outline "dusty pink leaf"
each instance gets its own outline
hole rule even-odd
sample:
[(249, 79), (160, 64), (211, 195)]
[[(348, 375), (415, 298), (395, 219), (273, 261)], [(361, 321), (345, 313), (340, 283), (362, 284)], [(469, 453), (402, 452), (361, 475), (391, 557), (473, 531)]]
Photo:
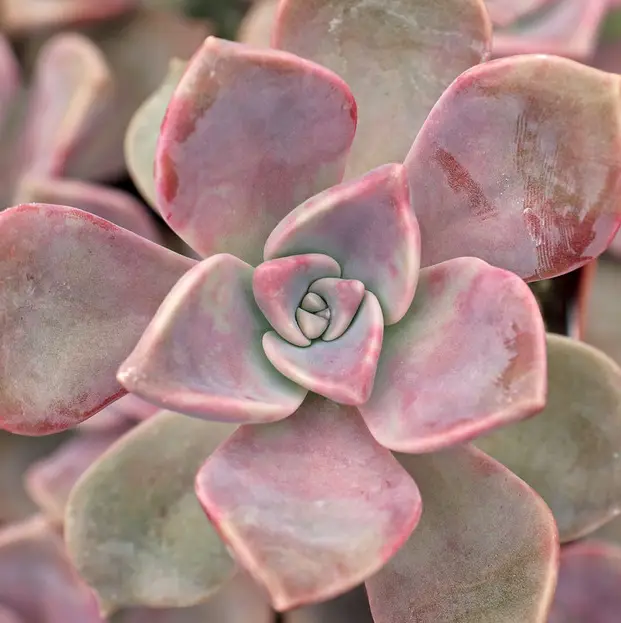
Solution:
[(194, 262), (88, 213), (67, 207), (28, 203), (0, 213), (0, 307), (2, 320), (0, 324), (0, 388), (0, 426), (13, 432), (31, 435), (47, 434), (74, 426), (126, 393), (116, 380), (116, 370), (135, 344), (169, 289)]
[(373, 623), (365, 591), (360, 587), (337, 598), (321, 603), (293, 610), (284, 614), (284, 623)]
[(439, 100), (406, 159), (411, 188), (412, 203), (420, 225), (423, 242), (422, 262), (426, 267), (459, 256), (476, 256), (531, 280), (553, 277), (583, 265), (603, 252), (621, 222), (621, 195), (619, 77), (606, 74), (568, 60), (538, 55), (496, 60), (472, 69), (458, 78)]
[(368, 402), (359, 408), (371, 432), (382, 445), (403, 452), (427, 452), (463, 442), (494, 428), (529, 416), (542, 409), (545, 403), (545, 336), (543, 323), (535, 298), (521, 279), (509, 272), (493, 267), (475, 258), (458, 258), (423, 270), (413, 304), (405, 318), (395, 326), (386, 328), (373, 392)]
[(108, 450), (82, 477), (72, 491), (67, 507), (65, 521), (65, 537), (68, 550), (80, 574), (96, 591), (104, 612), (109, 613), (123, 606), (177, 607), (194, 605), (208, 599), (233, 573), (234, 565), (225, 548), (201, 509), (193, 490), (194, 476), (205, 459), (235, 428), (229, 425), (207, 422), (168, 412), (162, 412), (133, 429)]
[(555, 524), (548, 508), (530, 488), (500, 464), (470, 446), (462, 447), (423, 456), (399, 455), (399, 459), (419, 485), (424, 503), (424, 511), (419, 526), (394, 558), (367, 582), (367, 590), (375, 623), (436, 623), (440, 621), (467, 623), (544, 623), (553, 595), (557, 572), (558, 542)]
[(62, 539), (41, 517), (35, 517), (29, 521), (4, 528), (0, 533), (0, 603), (14, 612), (26, 623), (34, 622), (39, 623), (102, 623), (93, 594), (76, 575), (65, 554)]
[(621, 379), (621, 369), (602, 353), (589, 346), (565, 337), (549, 334), (547, 340), (548, 370), (548, 393), (545, 409), (534, 418), (497, 430), (489, 436), (477, 439), (476, 444), (502, 463), (536, 490), (552, 509), (559, 528), (561, 541), (570, 541), (585, 535), (621, 512)]
[[(158, 194), (158, 208), (166, 221), (189, 245), (205, 256), (222, 251), (230, 252), (251, 263), (260, 262), (264, 241), (277, 222), (299, 203), (339, 181), (356, 126), (356, 106), (347, 85), (327, 69), (281, 51), (260, 50), (210, 37), (192, 59), (173, 96), (162, 127), (156, 157), (156, 183)], [(260, 100), (253, 96), (260, 92)]]
[(27, 177), (22, 180), (20, 185), (19, 196), (23, 203), (39, 203), (71, 206), (98, 216), (154, 242), (161, 242), (161, 236), (152, 216), (143, 205), (129, 194), (113, 188), (70, 179)]
[(261, 426), (243, 426), (208, 459), (197, 475), (196, 485), (199, 499), (218, 531), (235, 553), (237, 560), (268, 590), (272, 603), (278, 611), (333, 597), (354, 587), (381, 567), (410, 535), (420, 516), (421, 506), (417, 487), (387, 450), (380, 447), (371, 437), (355, 409), (340, 406), (317, 396), (310, 396), (294, 415), (282, 422)]
[(272, 330), (263, 336), (263, 348), (268, 359), (279, 372), (302, 387), (336, 402), (351, 405), (360, 405), (366, 402), (371, 394), (381, 349), (384, 325), (381, 309), (377, 298), (367, 290), (354, 320), (345, 333), (339, 338), (333, 341), (316, 340), (306, 347), (295, 346), (284, 340)]
[(269, 323), (283, 339), (297, 346), (308, 346), (310, 341), (298, 325), (295, 318), (296, 310), (311, 284), (319, 279), (327, 277), (340, 277), (341, 269), (338, 263), (329, 256), (316, 253), (310, 253), (269, 260), (261, 264), (256, 268), (252, 277), (252, 288), (256, 303)]
[(596, 623), (618, 623), (621, 610), (621, 551), (620, 547), (594, 541), (587, 541), (566, 546), (561, 553), (557, 590), (548, 623), (575, 623), (583, 622)]
[(218, 254), (200, 263), (183, 277), (166, 298), (136, 347), (119, 371), (118, 378), (128, 391), (160, 406), (207, 419), (235, 422), (268, 422), (286, 417), (295, 411), (307, 393), (276, 371), (266, 358), (261, 343), (262, 336), (270, 327), (254, 301), (252, 290), (253, 268), (229, 254)]
[(10, 610), (0, 605), (0, 623), (23, 623), (23, 619), (19, 618), (17, 614)]
[(557, 0), (485, 0), (486, 7), (494, 25), (499, 26), (507, 26), (512, 24), (515, 20), (526, 16), (530, 13), (542, 8)]
[(375, 294), (381, 303), (386, 323), (393, 324), (404, 316), (412, 301), (417, 281), (420, 257), (420, 236), (418, 226), (408, 196), (407, 180), (402, 165), (395, 164), (380, 167), (355, 180), (338, 185), (310, 199), (287, 215), (275, 228), (265, 244), (265, 259), (310, 252), (324, 253), (337, 260), (343, 271), (343, 277), (362, 281), (367, 289)]
[(348, 166), (347, 178), (356, 176), (387, 162), (402, 162), (429, 112), (442, 93), (460, 73), (487, 58), (491, 41), (491, 26), (482, 0), (392, 0), (388, 2), (361, 2), (357, 0), (283, 0), (280, 5), (273, 41), (276, 47), (290, 51), (328, 67), (339, 75), (350, 85), (359, 107), (359, 125)]
[(125, 427), (106, 432), (98, 433), (92, 432), (79, 434), (69, 441), (60, 446), (55, 452), (32, 465), (24, 474), (26, 488), (31, 497), (51, 522), (62, 524), (66, 505), (70, 492), (79, 478), (94, 461), (113, 443), (131, 428), (127, 423)]
[(253, 0), (253, 2), (240, 24), (236, 39), (241, 42), (256, 48), (269, 48), (271, 43), (272, 33), (276, 18), (279, 0)]

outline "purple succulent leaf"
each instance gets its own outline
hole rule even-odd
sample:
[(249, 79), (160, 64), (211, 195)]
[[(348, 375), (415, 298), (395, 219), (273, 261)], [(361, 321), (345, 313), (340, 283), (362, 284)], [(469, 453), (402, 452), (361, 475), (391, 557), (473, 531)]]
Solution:
[(26, 488), (29, 494), (51, 523), (63, 525), (65, 509), (70, 492), (77, 481), (90, 465), (119, 438), (131, 428), (127, 422), (124, 428), (119, 427), (111, 431), (101, 432), (83, 432), (59, 447), (56, 451), (29, 467), (24, 475)]
[(205, 600), (234, 574), (234, 564), (216, 533), (202, 511), (193, 490), (194, 476), (206, 457), (234, 430), (233, 426), (203, 421), (168, 412), (161, 412), (129, 432), (92, 465), (73, 489), (68, 502), (65, 519), (65, 538), (69, 553), (80, 574), (97, 593), (103, 612), (110, 613), (123, 606), (178, 607), (194, 605)]
[(0, 605), (0, 623), (24, 623), (22, 619), (18, 615), (12, 611)]
[(280, 5), (273, 40), (275, 47), (287, 50), (321, 64), (336, 72), (350, 85), (359, 107), (360, 119), (346, 177), (354, 177), (387, 162), (399, 162), (403, 160), (429, 112), (442, 93), (459, 74), (487, 58), (491, 44), (491, 25), (482, 0), (398, 0), (388, 3), (333, 0), (283, 0)]
[(416, 295), (408, 314), (397, 324), (386, 329), (373, 392), (369, 400), (359, 408), (372, 434), (384, 446), (402, 452), (429, 452), (466, 441), (489, 430), (532, 415), (544, 407), (546, 388), (545, 331), (536, 300), (524, 282), (512, 273), (491, 266), (476, 258), (458, 258), (422, 270)]
[(373, 623), (366, 595), (364, 588), (360, 587), (331, 600), (291, 611), (284, 614), (284, 623)]
[(416, 485), (388, 451), (374, 442), (355, 408), (338, 405), (317, 396), (309, 396), (297, 412), (282, 422), (260, 426), (243, 426), (212, 454), (197, 475), (196, 488), (200, 502), (222, 537), (233, 551), (238, 561), (268, 591), (272, 605), (279, 611), (334, 597), (355, 586), (379, 569), (407, 539), (420, 518), (421, 504)]
[(39, 204), (28, 204), (5, 210), (0, 216), (0, 308), (3, 312), (0, 336), (0, 384), (3, 388), (0, 403), (0, 428), (29, 435), (43, 435), (69, 428), (86, 419), (125, 393), (116, 380), (116, 371), (148, 324), (166, 294), (183, 273), (195, 263), (96, 216), (73, 208)]
[(517, 622), (544, 623), (553, 596), (558, 562), (558, 538), (552, 515), (539, 496), (503, 466), (469, 445), (423, 456), (399, 455), (399, 459), (419, 485), (424, 503), (424, 511), (419, 525), (405, 545), (366, 585), (375, 623), (436, 623), (440, 621), (458, 621), (462, 623), (513, 623)]
[(366, 402), (371, 394), (381, 349), (384, 326), (381, 308), (375, 295), (367, 291), (352, 323), (347, 330), (338, 340), (328, 341), (321, 339), (315, 340), (307, 347), (296, 346), (282, 339), (277, 333), (270, 331), (263, 336), (263, 348), (268, 359), (279, 372), (299, 385), (313, 392), (336, 402), (349, 405), (360, 405)]
[(0, 124), (4, 123), (14, 99), (20, 87), (21, 82), (19, 65), (8, 41), (4, 36), (0, 35), (0, 74), (1, 78), (0, 83)]
[(495, 31), (492, 49), (494, 56), (506, 56), (518, 54), (535, 53), (555, 54), (580, 60), (587, 61), (593, 52), (597, 43), (600, 28), (610, 0), (551, 0), (538, 7), (534, 7), (530, 14), (523, 15), (505, 28)]
[(375, 294), (381, 303), (386, 324), (393, 324), (404, 316), (412, 301), (417, 282), (420, 258), (420, 236), (417, 222), (409, 201), (406, 175), (402, 165), (392, 164), (380, 167), (359, 178), (336, 186), (310, 199), (288, 214), (276, 227), (267, 240), (264, 251), (265, 259), (312, 252), (324, 253), (335, 259), (341, 267), (345, 278), (361, 280), (367, 289)]
[(253, 0), (252, 4), (245, 15), (240, 24), (236, 37), (238, 41), (256, 48), (269, 48), (272, 40), (272, 33), (277, 15), (279, 0)]
[(356, 106), (348, 86), (325, 68), (281, 51), (260, 50), (210, 37), (191, 60), (169, 105), (159, 138), (156, 160), (157, 207), (171, 228), (193, 248), (204, 256), (224, 250), (252, 263), (260, 262), (266, 238), (277, 222), (298, 204), (318, 192), (340, 181), (356, 124)]
[(178, 84), (187, 66), (187, 62), (179, 59), (172, 59), (169, 65), (168, 71), (162, 83), (158, 88), (135, 112), (129, 124), (125, 138), (124, 146), (125, 158), (128, 170), (134, 182), (147, 202), (155, 209), (157, 201), (154, 174), (156, 149), (161, 126), (169, 103)]
[(531, 280), (554, 277), (583, 265), (603, 252), (621, 223), (621, 168), (618, 161), (621, 130), (619, 101), (619, 78), (564, 59), (539, 55), (496, 60), (473, 68), (458, 78), (439, 100), (406, 159), (413, 206), (419, 222), (423, 241), (422, 264), (427, 266), (460, 256), (476, 256)]
[(577, 623), (582, 621), (592, 623), (618, 623), (621, 610), (621, 593), (619, 589), (621, 582), (621, 547), (595, 541), (586, 541), (563, 547), (561, 554), (557, 588), (548, 623)]
[(499, 27), (508, 26), (518, 19), (526, 16), (530, 13), (543, 8), (557, 0), (485, 0), (486, 7), (494, 25)]
[(18, 621), (25, 623), (35, 622), (40, 623), (103, 623), (99, 614), (96, 601), (92, 593), (77, 576), (66, 555), (61, 538), (42, 517), (35, 517), (26, 522), (6, 527), (0, 532), (0, 603), (18, 616)]
[(90, 213), (107, 220), (142, 237), (157, 243), (161, 243), (161, 237), (152, 215), (146, 210), (144, 205), (129, 194), (113, 188), (72, 179), (62, 178), (31, 177), (27, 176), (21, 180), (19, 193), (20, 201), (24, 203), (33, 203), (63, 205), (70, 206)]
[(253, 268), (229, 254), (218, 254), (199, 263), (178, 282), (166, 298), (135, 348), (118, 371), (118, 379), (127, 390), (152, 403), (184, 413), (207, 419), (240, 423), (270, 422), (284, 418), (293, 413), (303, 401), (306, 391), (283, 376), (270, 364), (263, 351), (260, 338), (270, 327), (254, 301), (252, 290)]
[(337, 278), (342, 274), (338, 262), (328, 256), (317, 253), (309, 253), (270, 260), (258, 265), (252, 276), (252, 290), (257, 305), (269, 323), (283, 339), (297, 346), (309, 346), (311, 342), (298, 325), (295, 318), (296, 310), (312, 283), (319, 279), (329, 277)]
[(561, 541), (566, 542), (587, 534), (621, 512), (621, 370), (613, 361), (592, 347), (565, 337), (549, 334), (547, 340), (548, 366), (548, 395), (545, 409), (534, 418), (503, 428), (477, 440), (477, 446), (500, 461), (537, 491), (551, 508), (559, 528)]

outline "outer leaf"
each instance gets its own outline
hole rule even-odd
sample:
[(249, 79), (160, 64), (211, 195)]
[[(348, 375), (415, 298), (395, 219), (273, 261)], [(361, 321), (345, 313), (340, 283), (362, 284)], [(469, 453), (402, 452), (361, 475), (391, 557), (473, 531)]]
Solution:
[(270, 328), (253, 299), (252, 290), (253, 268), (229, 254), (220, 254), (203, 261), (181, 279), (165, 300), (135, 349), (119, 370), (118, 379), (129, 391), (155, 404), (206, 419), (235, 422), (268, 422), (284, 418), (295, 412), (307, 393), (276, 371), (266, 358), (261, 345), (261, 337)]
[(95, 600), (90, 590), (78, 579), (68, 561), (63, 546), (62, 540), (41, 517), (36, 517), (27, 522), (6, 528), (0, 534), (0, 603), (14, 612), (26, 623), (34, 622), (41, 623), (102, 623)]
[[(269, 50), (261, 51), (210, 37), (192, 59), (175, 92), (162, 127), (156, 158), (156, 183), (158, 191), (158, 208), (166, 221), (192, 247), (205, 256), (222, 251), (230, 252), (252, 263), (260, 261), (262, 246), (276, 223), (300, 202), (341, 180), (346, 155), (353, 138), (356, 122), (355, 102), (346, 84), (326, 69), (283, 52)], [(261, 92), (260, 107), (253, 94)]]
[(277, 226), (267, 240), (264, 253), (266, 259), (304, 253), (324, 253), (335, 259), (343, 269), (343, 277), (362, 281), (368, 290), (374, 293), (381, 303), (386, 324), (393, 324), (404, 316), (412, 301), (417, 282), (420, 259), (420, 236), (418, 226), (408, 196), (407, 180), (402, 165), (384, 165), (357, 179), (332, 188), (312, 198), (288, 214)]
[(534, 297), (528, 288), (518, 277), (475, 258), (459, 258), (423, 270), (414, 302), (405, 318), (395, 326), (386, 328), (373, 392), (368, 402), (359, 408), (374, 437), (384, 446), (403, 452), (427, 452), (469, 440), (489, 430), (529, 416), (541, 410), (545, 403), (545, 336), (543, 323)]
[(0, 623), (22, 623), (22, 620), (12, 611), (7, 609), (0, 605)]
[(477, 445), (500, 461), (540, 493), (554, 512), (562, 541), (570, 541), (590, 532), (621, 511), (621, 370), (602, 353), (591, 347), (564, 337), (550, 334), (547, 339), (549, 390), (545, 410), (533, 419), (496, 431), (491, 436), (477, 440)]
[(108, 613), (120, 606), (143, 605), (156, 607), (189, 606), (205, 601), (233, 572), (233, 563), (202, 511), (194, 495), (193, 486), (194, 475), (203, 461), (234, 428), (227, 425), (208, 423), (171, 413), (160, 413), (131, 431), (89, 469), (73, 490), (67, 508), (65, 534), (68, 550), (79, 572), (97, 592), (103, 610)]
[(373, 441), (355, 409), (343, 407), (311, 395), (291, 418), (276, 424), (242, 427), (208, 459), (197, 475), (196, 485), (199, 499), (220, 533), (235, 553), (237, 560), (268, 590), (272, 603), (278, 611), (332, 597), (355, 586), (382, 566), (409, 536), (420, 516), (420, 499), (415, 484), (387, 451)]
[(294, 610), (284, 614), (284, 623), (373, 623), (366, 595), (364, 589), (358, 588), (339, 597), (326, 602)]
[(273, 29), (276, 18), (279, 0), (254, 0), (251, 6), (241, 22), (236, 39), (242, 43), (258, 48), (266, 48), (270, 47)]
[(563, 548), (556, 595), (548, 623), (571, 623), (580, 621), (602, 623), (618, 623), (621, 607), (621, 594), (618, 589), (621, 584), (621, 548), (594, 541), (574, 544)]
[(486, 7), (494, 24), (498, 26), (507, 26), (516, 20), (538, 10), (555, 1), (556, 0), (485, 0)]
[(423, 516), (417, 529), (397, 555), (376, 575), (367, 582), (367, 590), (375, 623), (436, 623), (440, 621), (467, 623), (543, 623), (554, 591), (557, 568), (558, 546), (556, 528), (548, 508), (533, 491), (504, 467), (470, 446), (466, 446), (425, 456), (398, 456), (400, 460), (420, 485), (424, 506)]
[(393, 0), (389, 2), (349, 0), (285, 0), (281, 2), (273, 41), (276, 47), (288, 50), (326, 66), (340, 75), (351, 87), (360, 109), (360, 122), (348, 167), (348, 177), (359, 175), (384, 163), (402, 161), (433, 105), (450, 83), (465, 70), (487, 58), (491, 41), (491, 26), (482, 0)]
[(0, 309), (2, 313), (0, 327), (0, 426), (14, 432), (32, 435), (45, 434), (71, 427), (95, 413), (125, 393), (115, 379), (116, 369), (136, 342), (170, 287), (194, 263), (95, 216), (70, 208), (30, 203), (5, 211), (0, 216)]
[(422, 264), (427, 266), (455, 257), (472, 255), (509, 270), (528, 280), (549, 278), (580, 267), (604, 251), (621, 222), (621, 196), (619, 78), (563, 59), (538, 55), (504, 59), (484, 64), (461, 75), (439, 100), (406, 159), (413, 205), (419, 221), (423, 241)]
[(134, 114), (127, 130), (124, 147), (126, 164), (133, 180), (143, 196), (152, 207), (156, 209), (156, 192), (154, 174), (156, 148), (161, 126), (169, 103), (188, 63), (179, 59), (174, 59), (170, 62), (168, 71), (161, 85), (137, 110)]

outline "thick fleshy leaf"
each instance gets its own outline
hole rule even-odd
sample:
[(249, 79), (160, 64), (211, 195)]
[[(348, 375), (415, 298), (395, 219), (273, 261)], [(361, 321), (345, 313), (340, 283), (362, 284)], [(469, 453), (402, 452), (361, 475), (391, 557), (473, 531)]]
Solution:
[(621, 610), (621, 548), (619, 547), (593, 541), (574, 544), (563, 548), (561, 554), (557, 590), (548, 623), (618, 623)]
[(143, 196), (154, 209), (156, 209), (155, 166), (155, 160), (156, 148), (161, 126), (169, 103), (188, 63), (179, 59), (173, 59), (170, 63), (168, 71), (161, 86), (137, 109), (128, 127), (125, 138), (124, 149), (127, 166), (133, 180)]
[(76, 575), (65, 554), (62, 539), (42, 518), (36, 517), (26, 522), (8, 527), (0, 531), (0, 603), (16, 613), (24, 623), (102, 623), (93, 594)]
[(261, 343), (262, 336), (270, 327), (254, 301), (252, 290), (253, 268), (229, 254), (219, 254), (202, 262), (184, 276), (166, 298), (135, 349), (119, 370), (118, 378), (128, 391), (160, 406), (207, 419), (235, 422), (268, 422), (284, 418), (294, 412), (302, 402), (306, 392), (276, 371), (266, 358)]
[(381, 309), (377, 299), (371, 292), (366, 292), (355, 319), (344, 334), (334, 341), (315, 340), (307, 347), (296, 346), (282, 339), (277, 333), (270, 331), (263, 336), (263, 348), (268, 359), (278, 371), (302, 387), (336, 402), (351, 405), (361, 405), (367, 401), (372, 391), (380, 354), (384, 329)]
[(546, 387), (545, 333), (537, 302), (527, 286), (517, 276), (475, 258), (459, 258), (422, 270), (415, 300), (405, 318), (395, 326), (386, 328), (373, 394), (360, 410), (373, 435), (384, 446), (402, 452), (427, 452), (463, 442), (494, 428), (529, 416), (544, 408)]
[(284, 0), (280, 5), (273, 41), (276, 47), (290, 51), (324, 65), (337, 73), (350, 85), (359, 107), (360, 121), (348, 166), (348, 177), (356, 176), (385, 163), (402, 161), (431, 109), (442, 93), (459, 74), (487, 58), (491, 41), (491, 26), (482, 0), (396, 0), (386, 3), (351, 0)]
[(373, 623), (364, 588), (360, 587), (337, 598), (318, 604), (297, 609), (284, 614), (284, 623)]
[(419, 495), (415, 484), (390, 453), (373, 440), (355, 409), (340, 406), (317, 396), (310, 396), (292, 417), (278, 423), (261, 426), (243, 426), (209, 458), (197, 475), (196, 485), (199, 499), (219, 532), (235, 553), (237, 560), (268, 590), (272, 603), (278, 611), (333, 597), (355, 586), (382, 566), (408, 537), (419, 519), (421, 508)]
[[(273, 50), (260, 50), (210, 37), (192, 59), (172, 98), (161, 131), (156, 158), (157, 206), (166, 221), (191, 247), (205, 256), (222, 251), (230, 252), (251, 263), (260, 263), (264, 241), (278, 221), (298, 204), (318, 192), (340, 181), (356, 124), (356, 106), (347, 84), (326, 69), (287, 53)], [(256, 93), (262, 93), (258, 106)]]
[(477, 445), (500, 461), (512, 471), (531, 485), (546, 501), (555, 515), (562, 541), (569, 541), (589, 533), (621, 511), (621, 370), (604, 354), (589, 346), (565, 337), (549, 334), (547, 340), (548, 366), (548, 395), (545, 409), (534, 418), (496, 431), (488, 437), (477, 439)]
[(135, 344), (169, 289), (195, 263), (93, 215), (72, 208), (30, 203), (0, 213), (0, 309), (2, 313), (0, 336), (0, 427), (27, 435), (46, 434), (74, 426), (125, 393), (116, 380), (116, 370)]
[(420, 236), (418, 226), (409, 201), (405, 171), (402, 165), (385, 165), (357, 179), (334, 187), (307, 201), (285, 217), (277, 226), (267, 240), (264, 253), (266, 260), (301, 253), (324, 253), (335, 259), (342, 268), (344, 278), (361, 280), (367, 289), (375, 294), (381, 303), (386, 323), (393, 324), (402, 318), (411, 304), (417, 281), (420, 257)]
[(519, 18), (524, 17), (533, 12), (556, 0), (485, 0), (486, 7), (493, 23), (498, 26), (507, 26)]
[(134, 424), (149, 418), (159, 411), (159, 407), (146, 402), (136, 396), (131, 394), (127, 394), (90, 418), (79, 424), (78, 428), (83, 431), (100, 433), (113, 431), (126, 428), (128, 424)]
[(24, 474), (27, 491), (42, 511), (52, 523), (63, 524), (65, 508), (71, 490), (79, 478), (94, 461), (130, 428), (128, 422), (125, 427), (102, 433), (81, 433), (58, 448), (55, 452), (34, 464)]
[(0, 623), (23, 623), (23, 621), (15, 612), (4, 607), (0, 605)]
[(233, 573), (234, 565), (222, 543), (202, 511), (193, 491), (194, 475), (204, 460), (235, 428), (229, 425), (210, 423), (164, 411), (136, 427), (119, 441), (87, 471), (72, 491), (66, 513), (65, 536), (68, 550), (80, 574), (97, 592), (103, 610), (108, 613), (121, 606), (142, 605), (155, 607), (190, 606), (204, 601)]
[(236, 38), (240, 42), (256, 48), (269, 48), (271, 43), (272, 33), (276, 19), (279, 0), (253, 0), (252, 4), (240, 24)]
[(460, 76), (439, 100), (406, 159), (411, 189), (412, 203), (420, 225), (423, 244), (422, 263), (425, 267), (459, 256), (476, 256), (530, 280), (550, 278), (577, 268), (602, 253), (621, 222), (621, 170), (619, 166), (621, 131), (619, 100), (619, 78), (560, 58), (535, 55), (493, 61), (472, 69)]
[(75, 180), (54, 178), (41, 178), (25, 177), (20, 184), (19, 196), (23, 203), (39, 203), (71, 206), (98, 216), (154, 242), (161, 242), (161, 237), (152, 216), (143, 205), (127, 193), (107, 186), (93, 184)]
[(255, 269), (252, 279), (252, 289), (256, 303), (270, 324), (283, 339), (297, 346), (308, 346), (310, 341), (301, 330), (296, 321), (296, 311), (310, 285), (318, 279), (329, 277), (340, 277), (341, 269), (338, 263), (329, 256), (316, 253), (310, 253), (269, 260), (261, 264)]
[(543, 623), (554, 591), (557, 569), (558, 543), (555, 525), (549, 509), (529, 487), (501, 465), (469, 445), (424, 456), (399, 455), (399, 459), (419, 484), (424, 504), (424, 512), (419, 525), (405, 545), (385, 567), (367, 582), (367, 590), (375, 623), (436, 623), (440, 621), (467, 623)]

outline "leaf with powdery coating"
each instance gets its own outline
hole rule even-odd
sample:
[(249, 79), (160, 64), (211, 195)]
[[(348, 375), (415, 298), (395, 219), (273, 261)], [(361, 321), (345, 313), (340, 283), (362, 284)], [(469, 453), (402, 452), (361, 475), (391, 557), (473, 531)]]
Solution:
[(109, 613), (123, 606), (177, 607), (194, 605), (205, 600), (234, 573), (234, 563), (200, 507), (193, 490), (194, 477), (203, 461), (235, 428), (229, 425), (210, 423), (168, 412), (162, 412), (136, 427), (113, 446), (83, 475), (71, 494), (66, 511), (65, 534), (68, 551), (80, 574), (97, 591), (103, 611)]
[(422, 263), (425, 267), (459, 256), (476, 256), (529, 280), (551, 278), (582, 266), (603, 252), (621, 222), (621, 109), (618, 105), (620, 78), (561, 58), (532, 55), (492, 61), (465, 72), (448, 89), (435, 106), (406, 159), (413, 206), (419, 222), (423, 244)]
[(469, 440), (489, 430), (532, 415), (544, 407), (546, 386), (545, 331), (536, 300), (526, 284), (514, 274), (491, 266), (476, 258), (459, 258), (422, 270), (413, 304), (404, 319), (392, 327), (386, 327), (373, 393), (367, 403), (358, 407), (371, 432), (382, 445), (401, 452), (428, 452)]
[(292, 417), (275, 424), (242, 427), (210, 457), (197, 474), (196, 487), (200, 502), (223, 538), (235, 553), (236, 558), (268, 592), (276, 610), (284, 610), (333, 597), (355, 586), (379, 569), (397, 550), (409, 536), (420, 518), (421, 504), (417, 486), (390, 453), (373, 440), (355, 408), (345, 407), (316, 396), (310, 396)]
[(279, 373), (266, 358), (261, 343), (262, 335), (271, 328), (254, 301), (252, 290), (253, 268), (229, 254), (218, 254), (200, 263), (180, 280), (166, 298), (130, 356), (123, 363), (118, 373), (118, 379), (128, 391), (160, 406), (205, 419), (238, 423), (255, 423), (279, 420), (292, 414), (303, 401), (306, 391)]
[(561, 552), (560, 565), (557, 588), (553, 605), (547, 623), (618, 623), (621, 610), (621, 547), (594, 541), (586, 541), (566, 546)]
[(157, 208), (173, 230), (195, 250), (205, 256), (223, 251), (231, 253), (250, 263), (260, 263), (264, 241), (278, 221), (302, 201), (340, 181), (356, 127), (356, 106), (350, 91), (344, 82), (325, 68), (282, 51), (260, 50), (210, 37), (192, 59), (172, 98), (161, 130), (156, 157)]
[(594, 348), (566, 337), (549, 334), (547, 340), (548, 364), (548, 395), (545, 409), (532, 419), (497, 430), (490, 436), (477, 439), (476, 445), (496, 458), (531, 485), (546, 501), (555, 515), (562, 541), (570, 541), (589, 533), (621, 511), (621, 369), (609, 358)]
[(558, 538), (552, 515), (539, 496), (503, 466), (470, 445), (424, 456), (398, 455), (399, 459), (419, 485), (424, 503), (423, 515), (419, 525), (405, 545), (386, 566), (367, 582), (367, 590), (375, 623), (437, 623), (441, 621), (467, 623), (544, 623), (555, 588), (558, 556)]
[(116, 380), (118, 366), (129, 353), (171, 287), (195, 263), (96, 216), (68, 207), (28, 203), (0, 213), (0, 316), (0, 427), (23, 434), (42, 435), (69, 428), (86, 419), (125, 393)]
[(341, 76), (351, 88), (359, 108), (359, 126), (348, 165), (347, 177), (354, 177), (387, 162), (399, 162), (403, 160), (429, 112), (442, 93), (459, 74), (487, 58), (491, 42), (491, 25), (482, 0), (283, 0), (280, 5), (273, 40), (275, 47), (287, 50), (326, 66)]
[(102, 623), (95, 598), (90, 590), (76, 575), (67, 558), (61, 538), (42, 517), (34, 517), (28, 521), (7, 527), (0, 531), (0, 603), (16, 614), (20, 623)]
[(187, 66), (187, 62), (179, 59), (174, 59), (170, 62), (168, 71), (160, 87), (136, 110), (128, 127), (124, 144), (125, 158), (130, 175), (143, 196), (153, 208), (157, 210), (155, 181), (154, 177), (156, 148), (161, 126), (168, 106), (175, 90)]

